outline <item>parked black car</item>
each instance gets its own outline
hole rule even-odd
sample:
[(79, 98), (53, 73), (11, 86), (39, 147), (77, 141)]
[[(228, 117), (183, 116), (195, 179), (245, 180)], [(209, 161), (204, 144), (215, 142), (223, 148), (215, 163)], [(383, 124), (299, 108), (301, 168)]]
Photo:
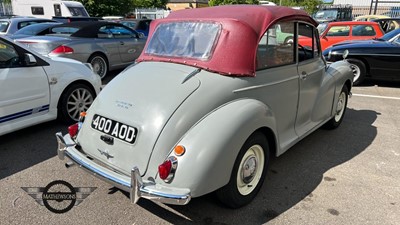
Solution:
[(342, 42), (332, 46), (324, 51), (323, 54), (325, 58), (328, 62), (333, 62), (343, 60), (343, 53), (348, 50), (347, 60), (351, 63), (354, 75), (354, 85), (360, 84), (365, 78), (368, 78), (384, 80), (400, 80), (400, 29), (396, 29), (386, 34), (380, 38), (371, 40)]

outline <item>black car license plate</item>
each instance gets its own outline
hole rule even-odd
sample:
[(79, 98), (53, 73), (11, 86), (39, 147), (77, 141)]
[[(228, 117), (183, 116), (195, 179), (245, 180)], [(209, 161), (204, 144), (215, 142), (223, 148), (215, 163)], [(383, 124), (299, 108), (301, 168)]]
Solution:
[(126, 142), (132, 144), (135, 142), (137, 133), (137, 128), (121, 123), (105, 117), (95, 114), (92, 121), (91, 126), (94, 129)]

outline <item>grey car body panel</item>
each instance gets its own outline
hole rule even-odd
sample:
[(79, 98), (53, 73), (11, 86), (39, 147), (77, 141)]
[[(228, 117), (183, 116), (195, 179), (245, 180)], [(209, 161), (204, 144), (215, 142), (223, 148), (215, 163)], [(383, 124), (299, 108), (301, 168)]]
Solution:
[[(135, 73), (124, 72), (110, 82), (102, 91), (91, 109), (96, 109), (96, 111), (89, 110), (83, 127), (78, 137), (85, 137), (78, 140), (87, 154), (102, 161), (102, 162), (116, 167), (128, 175), (133, 165), (137, 166), (142, 173), (146, 173), (146, 168), (156, 142), (161, 131), (172, 115), (182, 102), (194, 91), (200, 86), (199, 79), (193, 78), (182, 84), (182, 82), (187, 75), (195, 69), (187, 66), (182, 66), (174, 67), (169, 64), (161, 63), (158, 66), (163, 73), (153, 73), (155, 65), (150, 63), (137, 64), (134, 68)], [(91, 125), (94, 113), (121, 123), (129, 125), (138, 129), (137, 137), (135, 143), (131, 144), (115, 139), (113, 146), (99, 140), (100, 136), (104, 134), (92, 128)], [(101, 154), (106, 150), (113, 158), (106, 158)], [(109, 86), (118, 87), (118, 91), (107, 87)], [(169, 151), (169, 147), (163, 154)], [(150, 86), (145, 84), (152, 84), (150, 89)]]

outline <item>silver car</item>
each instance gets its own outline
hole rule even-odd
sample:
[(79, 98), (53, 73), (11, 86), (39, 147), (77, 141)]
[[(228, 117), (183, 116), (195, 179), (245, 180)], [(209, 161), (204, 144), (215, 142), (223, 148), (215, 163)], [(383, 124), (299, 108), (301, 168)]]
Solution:
[[(56, 134), (59, 143), (58, 154), (61, 159), (67, 158), (67, 165), (78, 165), (90, 173), (129, 193), (132, 202), (136, 203), (141, 198), (169, 204), (185, 205), (193, 198), (212, 192), (228, 207), (237, 208), (251, 202), (262, 186), (271, 157), (280, 155), (320, 126), (329, 129), (337, 128), (343, 121), (349, 94), (352, 88), (353, 75), (349, 63), (342, 61), (327, 65), (322, 56), (316, 22), (304, 11), (278, 6), (232, 5), (175, 11), (166, 18), (152, 21), (150, 29), (149, 38), (137, 64), (128, 67), (106, 86), (88, 110), (86, 116), (65, 135)], [(275, 35), (277, 27), (293, 37), (293, 42), (286, 43)], [(297, 40), (299, 36), (310, 38), (311, 46), (299, 46)]]
[(0, 21), (0, 35), (11, 35), (13, 34), (22, 28), (33, 24), (51, 22), (56, 22), (56, 21), (48, 19), (31, 17), (25, 17), (13, 16), (15, 17), (5, 18), (1, 18)]
[(91, 63), (95, 72), (102, 78), (106, 77), (107, 71), (124, 68), (134, 62), (140, 54), (143, 49), (146, 39), (133, 30), (119, 23), (115, 23), (104, 21), (78, 21), (59, 25), (52, 27), (48, 34), (44, 36), (35, 36), (16, 40), (25, 44), (29, 47), (44, 55), (65, 57), (75, 59), (79, 61)]

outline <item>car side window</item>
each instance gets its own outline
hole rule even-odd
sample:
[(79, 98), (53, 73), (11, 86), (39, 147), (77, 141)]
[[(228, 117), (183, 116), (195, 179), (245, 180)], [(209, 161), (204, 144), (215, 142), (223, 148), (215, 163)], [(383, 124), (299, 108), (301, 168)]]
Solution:
[(256, 62), (257, 70), (291, 64), (295, 63), (294, 39), (295, 29), (295, 22), (281, 22), (271, 26), (265, 33), (259, 42), (257, 51)]
[(20, 59), (18, 52), (17, 52), (13, 46), (4, 42), (0, 40), (0, 68), (11, 68), (19, 65)]
[(302, 44), (298, 44), (298, 58), (299, 62), (305, 61), (306, 60), (313, 59), (320, 56), (321, 53), (320, 48), (318, 31), (312, 25), (301, 23), (299, 23), (298, 28), (298, 36), (308, 41), (303, 41)]
[(354, 36), (375, 36), (376, 34), (376, 33), (373, 27), (369, 25), (355, 25), (354, 27), (353, 25), (352, 34)]
[(121, 26), (107, 25), (108, 26), (101, 27), (99, 30), (98, 37), (101, 38), (128, 38), (137, 37), (136, 33), (135, 33), (130, 30), (126, 29), (126, 28)]
[(326, 35), (327, 36), (349, 36), (350, 32), (350, 27), (348, 26), (334, 26), (330, 27)]

